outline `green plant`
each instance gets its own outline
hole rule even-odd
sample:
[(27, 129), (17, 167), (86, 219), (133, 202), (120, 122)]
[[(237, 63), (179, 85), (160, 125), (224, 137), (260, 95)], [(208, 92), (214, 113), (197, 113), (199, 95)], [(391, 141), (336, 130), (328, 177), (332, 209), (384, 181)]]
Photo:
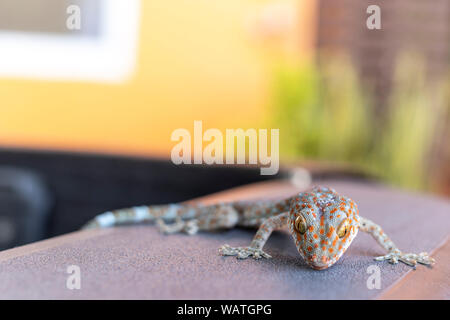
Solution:
[(421, 59), (407, 54), (399, 55), (393, 78), (393, 85), (387, 103), (383, 122), (375, 116), (375, 105), (373, 97), (361, 84), (357, 74), (349, 61), (341, 56), (322, 59), (320, 66), (310, 65), (299, 68), (287, 66), (280, 67), (276, 73), (274, 109), (275, 125), (280, 128), (280, 146), (281, 156), (285, 159), (313, 159), (348, 163), (366, 170), (393, 184), (416, 189), (427, 186), (427, 165), (431, 149), (445, 108), (448, 108), (439, 85), (428, 85), (425, 79), (425, 69)]

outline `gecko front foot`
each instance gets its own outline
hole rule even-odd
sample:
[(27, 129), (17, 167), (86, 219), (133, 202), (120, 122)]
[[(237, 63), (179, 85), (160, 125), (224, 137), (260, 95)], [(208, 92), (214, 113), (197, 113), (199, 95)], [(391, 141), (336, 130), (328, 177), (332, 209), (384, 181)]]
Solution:
[(435, 260), (431, 257), (425, 252), (418, 254), (408, 253), (404, 253), (396, 251), (383, 256), (377, 257), (376, 256), (375, 260), (380, 261), (388, 260), (390, 263), (395, 264), (399, 261), (411, 266), (415, 267), (418, 262), (425, 265), (431, 265), (435, 263)]
[(271, 256), (263, 251), (263, 250), (250, 247), (230, 247), (230, 246), (226, 244), (219, 248), (219, 252), (221, 255), (230, 256), (237, 256), (238, 259), (245, 259), (251, 256), (255, 259), (259, 259), (263, 257), (266, 258), (271, 258)]

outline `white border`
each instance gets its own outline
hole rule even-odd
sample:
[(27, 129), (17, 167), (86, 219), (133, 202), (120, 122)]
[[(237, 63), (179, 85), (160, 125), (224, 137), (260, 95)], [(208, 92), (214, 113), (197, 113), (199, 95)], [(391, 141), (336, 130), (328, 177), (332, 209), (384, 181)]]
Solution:
[(138, 35), (140, 0), (101, 0), (102, 16), (99, 31), (99, 36), (95, 37), (89, 36), (67, 36), (44, 34), (37, 34), (21, 32), (0, 32), (0, 77), (26, 78), (56, 80), (106, 82), (120, 83), (127, 80), (133, 71), (136, 63), (136, 52)]

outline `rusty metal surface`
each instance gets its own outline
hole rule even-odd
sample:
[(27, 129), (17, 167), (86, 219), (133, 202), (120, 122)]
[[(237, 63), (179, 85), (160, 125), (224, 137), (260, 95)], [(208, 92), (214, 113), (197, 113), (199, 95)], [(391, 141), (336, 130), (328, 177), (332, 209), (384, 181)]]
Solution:
[[(381, 297), (414, 273), (421, 272), (428, 278), (447, 279), (437, 275), (448, 271), (445, 267), (429, 269), (421, 265), (415, 272), (406, 266), (373, 261), (373, 256), (384, 254), (382, 250), (367, 234), (360, 234), (342, 259), (330, 269), (319, 271), (311, 270), (301, 260), (287, 232), (276, 232), (265, 247), (274, 259), (258, 261), (252, 260), (239, 261), (232, 257), (220, 257), (216, 249), (225, 242), (231, 245), (244, 245), (250, 242), (254, 231), (241, 229), (214, 233), (201, 233), (195, 236), (179, 235), (164, 236), (152, 226), (134, 226), (104, 230), (84, 231), (5, 251), (0, 253), (0, 298), (7, 299), (22, 298), (55, 299), (322, 299), (364, 299)], [(446, 199), (403, 192), (374, 184), (346, 181), (324, 181), (320, 183), (333, 187), (339, 192), (352, 197), (359, 205), (361, 215), (373, 220), (381, 225), (399, 247), (406, 251), (431, 251), (444, 243), (450, 229), (450, 202)], [(284, 182), (269, 182), (239, 188), (202, 198), (202, 202), (226, 201), (239, 198), (285, 197), (299, 190)], [(70, 290), (66, 288), (67, 275), (66, 270), (69, 265), (79, 265), (81, 272), (81, 290)], [(381, 289), (368, 290), (366, 283), (368, 276), (367, 267), (373, 264), (378, 265), (381, 271)], [(443, 261), (438, 261), (439, 265), (448, 265), (448, 254)], [(448, 286), (441, 295), (448, 298)], [(403, 290), (399, 290), (397, 298), (401, 298)]]
[(395, 300), (401, 299), (416, 300), (436, 300), (441, 299), (450, 300), (450, 240), (447, 241), (433, 252), (433, 257), (440, 262), (433, 267), (433, 272), (428, 272), (427, 268), (419, 268), (415, 271), (407, 274), (384, 293), (379, 296), (378, 299)]

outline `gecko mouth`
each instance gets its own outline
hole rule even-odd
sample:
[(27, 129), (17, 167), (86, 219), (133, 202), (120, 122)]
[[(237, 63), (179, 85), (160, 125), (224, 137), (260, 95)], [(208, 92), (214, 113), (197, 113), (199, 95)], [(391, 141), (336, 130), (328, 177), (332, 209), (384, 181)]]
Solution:
[(328, 268), (330, 266), (326, 265), (319, 265), (321, 266), (317, 265), (312, 265), (312, 268), (316, 270), (323, 270)]
[(334, 261), (326, 256), (322, 256), (313, 260), (309, 260), (309, 263), (312, 268), (316, 270), (323, 270), (328, 268), (332, 266), (338, 260)]

